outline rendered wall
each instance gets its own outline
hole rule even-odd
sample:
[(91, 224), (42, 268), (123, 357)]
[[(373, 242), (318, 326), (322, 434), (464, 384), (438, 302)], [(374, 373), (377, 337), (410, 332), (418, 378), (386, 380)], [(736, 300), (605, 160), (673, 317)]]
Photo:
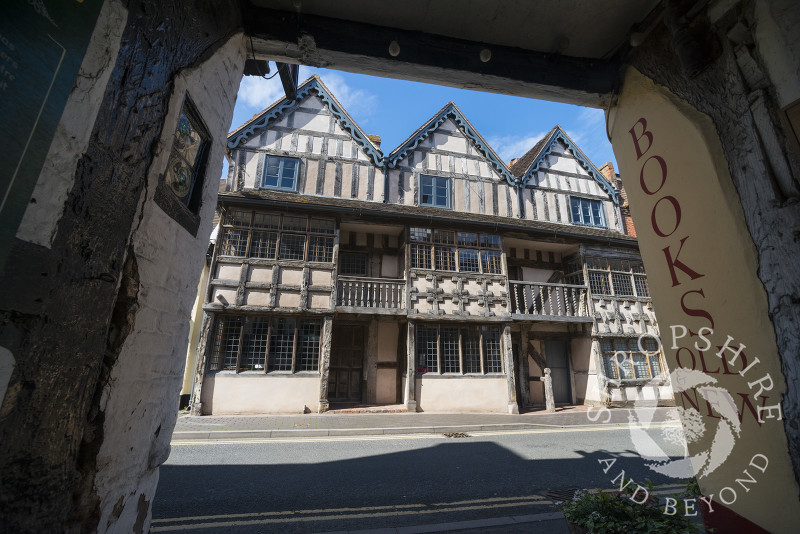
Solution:
[(465, 377), (449, 378), (429, 377), (424, 376), (416, 378), (416, 394), (418, 411), (436, 412), (467, 413), (508, 413), (507, 381), (505, 376), (486, 378), (473, 378)]
[(319, 402), (320, 384), (320, 376), (272, 376), (261, 373), (243, 373), (237, 374), (221, 372), (213, 374), (209, 373), (205, 375), (201, 397), (205, 415), (284, 413), (300, 414), (307, 408), (313, 411)]

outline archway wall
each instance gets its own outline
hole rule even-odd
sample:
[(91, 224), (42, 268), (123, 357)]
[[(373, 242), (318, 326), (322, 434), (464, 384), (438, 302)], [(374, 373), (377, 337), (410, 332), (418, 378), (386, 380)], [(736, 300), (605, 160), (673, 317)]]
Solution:
[[(188, 318), (211, 227), (225, 139), (244, 62), (244, 44), (237, 1), (205, 3), (202, 8), (183, 2), (105, 1), (79, 75), (33, 196), (45, 206), (16, 236), (2, 279), (15, 281), (0, 289), (0, 342), (15, 363), (0, 410), (0, 439), (5, 446), (0, 462), (0, 511), (6, 528), (15, 531), (147, 531), (158, 466), (168, 456), (170, 435), (175, 421), (188, 333)], [(195, 229), (188, 230), (153, 201), (160, 176), (164, 175), (183, 98), (188, 91), (213, 140)]]

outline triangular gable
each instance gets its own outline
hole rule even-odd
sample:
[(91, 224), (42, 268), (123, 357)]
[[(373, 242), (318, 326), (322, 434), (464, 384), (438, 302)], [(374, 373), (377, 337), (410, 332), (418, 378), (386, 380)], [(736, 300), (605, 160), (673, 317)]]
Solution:
[[(574, 156), (579, 163), (587, 172), (611, 197), (615, 204), (619, 204), (618, 192), (611, 183), (607, 180), (559, 125), (556, 125), (551, 132), (542, 140), (546, 140), (527, 169), (519, 176), (520, 184), (524, 186), (535, 174), (540, 169), (545, 157), (551, 153), (555, 144), (559, 141), (563, 142), (572, 152)], [(541, 141), (534, 146), (533, 152), (540, 145)]]
[(397, 164), (425, 140), (449, 118), (453, 120), (472, 144), (486, 159), (493, 168), (511, 185), (515, 185), (517, 180), (494, 151), (466, 118), (454, 102), (450, 102), (423, 125), (404, 142), (387, 156), (386, 163), (388, 168), (396, 168)]
[(234, 148), (247, 142), (257, 131), (268, 127), (271, 122), (279, 120), (287, 113), (292, 111), (312, 92), (316, 93), (319, 97), (328, 107), (343, 129), (349, 133), (355, 142), (359, 144), (377, 167), (383, 164), (382, 152), (373, 143), (344, 109), (327, 88), (318, 76), (314, 75), (298, 87), (297, 97), (294, 101), (284, 98), (276, 102), (228, 135), (228, 148)]

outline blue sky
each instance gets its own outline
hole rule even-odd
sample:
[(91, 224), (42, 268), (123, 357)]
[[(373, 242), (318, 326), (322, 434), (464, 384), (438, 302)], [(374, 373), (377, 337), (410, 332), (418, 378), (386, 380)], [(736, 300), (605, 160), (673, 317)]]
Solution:
[[(302, 66), (300, 70), (300, 82), (314, 74), (318, 74), (329, 89), (366, 133), (381, 135), (382, 149), (387, 155), (449, 101), (454, 101), (475, 127), (506, 163), (515, 157), (520, 157), (555, 125), (559, 123), (597, 167), (608, 161), (616, 162), (605, 131), (604, 112), (601, 110), (551, 102), (357, 74)], [(238, 95), (231, 129), (237, 127), (284, 95), (278, 76), (268, 80), (256, 77), (243, 77)], [(271, 73), (276, 73), (272, 62)]]

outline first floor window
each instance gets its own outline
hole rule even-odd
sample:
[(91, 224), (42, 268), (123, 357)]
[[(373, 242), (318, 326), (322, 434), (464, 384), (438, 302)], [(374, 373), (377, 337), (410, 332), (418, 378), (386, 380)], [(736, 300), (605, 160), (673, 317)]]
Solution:
[(600, 340), (604, 371), (607, 378), (614, 379), (638, 379), (663, 378), (664, 374), (658, 343), (650, 337), (642, 338), (642, 351), (639, 347), (639, 340), (635, 338), (604, 338)]
[(411, 267), (419, 269), (433, 269), (439, 271), (452, 271), (491, 274), (503, 274), (502, 254), (499, 236), (493, 235), (443, 230), (435, 230), (411, 227), (409, 232), (411, 259)]
[(416, 328), (417, 373), (470, 374), (502, 373), (501, 330), (500, 326), (461, 326), (420, 324)]
[(238, 317), (221, 316), (217, 317), (211, 356), (209, 360), (210, 370), (258, 370), (295, 372), (300, 371), (318, 371), (322, 320), (290, 317)]
[(297, 189), (297, 178), (300, 165), (300, 160), (295, 158), (272, 156), (265, 156), (264, 169), (261, 184), (262, 188), (276, 189), (295, 192)]
[(588, 199), (574, 196), (570, 198), (570, 205), (572, 220), (574, 224), (599, 227), (606, 227), (605, 219), (603, 211), (603, 201), (595, 199)]
[(586, 261), (589, 277), (589, 285), (593, 295), (607, 295), (648, 298), (650, 296), (643, 265), (641, 261), (609, 259), (598, 257), (587, 257)]
[(450, 192), (450, 185), (449, 178), (443, 177), (437, 177), (426, 175), (420, 175), (419, 180), (420, 187), (419, 190), (419, 205), (451, 209)]

